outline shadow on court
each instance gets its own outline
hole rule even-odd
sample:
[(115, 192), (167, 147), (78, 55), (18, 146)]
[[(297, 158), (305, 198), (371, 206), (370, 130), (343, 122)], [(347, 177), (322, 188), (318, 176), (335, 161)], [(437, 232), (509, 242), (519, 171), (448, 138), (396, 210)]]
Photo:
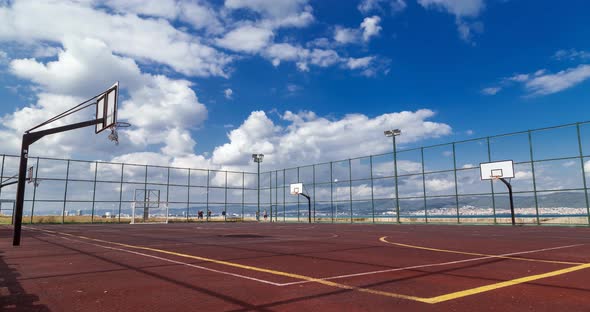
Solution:
[(20, 284), (18, 280), (19, 274), (7, 264), (1, 251), (0, 252), (0, 311), (38, 311), (43, 312), (51, 310), (46, 306), (38, 303), (39, 299), (36, 295), (26, 293), (26, 292)]

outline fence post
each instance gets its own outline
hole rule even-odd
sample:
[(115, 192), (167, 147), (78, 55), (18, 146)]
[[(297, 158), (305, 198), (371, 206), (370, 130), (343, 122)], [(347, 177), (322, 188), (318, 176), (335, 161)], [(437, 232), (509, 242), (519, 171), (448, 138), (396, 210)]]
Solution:
[[(187, 183), (187, 198), (186, 217), (185, 219), (187, 223), (188, 222), (190, 221), (189, 217), (190, 213), (190, 201), (191, 183), (191, 170), (192, 169), (188, 168)], [(207, 191), (208, 193), (208, 188)]]
[(330, 199), (331, 204), (330, 207), (331, 207), (332, 223), (334, 223), (334, 204), (333, 197), (334, 189), (333, 191), (334, 186), (333, 185), (334, 181), (333, 180), (333, 176), (332, 161), (330, 161), (330, 184), (331, 188)]
[[(492, 204), (493, 214), (494, 224), (497, 224), (496, 208), (495, 201), (495, 193), (493, 179), (490, 179), (491, 190), (492, 194)], [(486, 139), (487, 143), (488, 161), (489, 162), (491, 162), (491, 150), (490, 139), (489, 135)]]
[(583, 187), (584, 187), (586, 205), (587, 211), (588, 224), (590, 227), (590, 203), (586, 179), (586, 172), (584, 164), (584, 156), (582, 143), (581, 138), (580, 123), (576, 124), (577, 131), (577, 135), (579, 148), (579, 152), (582, 172)]
[(207, 170), (207, 175), (206, 192), (206, 221), (209, 222), (209, 194), (210, 176), (210, 170)]
[(60, 223), (64, 224), (65, 222), (65, 212), (67, 200), (68, 182), (69, 178), (70, 160), (67, 160), (66, 174), (65, 183), (64, 196), (64, 200), (62, 212), (62, 222)]
[[(297, 200), (298, 216), (297, 221), (300, 222), (300, 200), (299, 196), (297, 196)], [(300, 171), (298, 166), (297, 168), (297, 181), (299, 184), (300, 180)], [(301, 190), (302, 192), (304, 191), (302, 190)]]
[(456, 151), (456, 145), (453, 141), (452, 145), (453, 155), (453, 170), (454, 174), (455, 190), (456, 210), (457, 216), (457, 223), (461, 223), (459, 210), (459, 206), (458, 185), (457, 172)]
[(245, 199), (245, 172), (242, 172), (242, 208), (241, 217), (242, 221), (244, 221), (244, 217)]
[[(33, 183), (33, 194), (31, 210), (30, 222), (31, 224), (33, 223), (34, 211), (36, 199), (36, 195), (37, 185), (39, 183)], [(39, 166), (39, 157), (37, 157), (36, 163), (35, 174), (35, 178), (39, 177), (38, 176)]]
[(423, 195), (425, 214), (425, 222), (428, 223), (428, 212), (427, 203), (426, 190), (425, 175), (425, 171), (424, 152), (424, 147), (421, 147), (421, 161), (422, 173), (423, 191)]
[(352, 172), (351, 159), (348, 159), (349, 167), (349, 194), (350, 212), (350, 222), (353, 223), (353, 214), (352, 195)]
[(122, 200), (123, 192), (124, 171), (124, 163), (122, 163), (121, 166), (120, 186), (119, 208), (118, 211), (118, 221), (120, 224), (121, 220)]
[(313, 216), (314, 224), (316, 221), (316, 180), (315, 163), (312, 167), (313, 192)]
[[(4, 180), (4, 172), (5, 160), (6, 156), (4, 153), (2, 156), (2, 163), (0, 171), (0, 181)], [(2, 189), (2, 188), (0, 188), (0, 197), (1, 199)], [(13, 210), (13, 217), (14, 215), (14, 208)]]
[(94, 223), (95, 207), (96, 190), (97, 176), (98, 162), (94, 162), (95, 170), (94, 178), (93, 183), (93, 195), (92, 204), (91, 219), (91, 223)]
[(528, 135), (529, 145), (531, 164), (532, 173), (533, 185), (534, 197), (535, 203), (536, 215), (537, 225), (540, 225), (539, 213), (538, 204), (537, 192), (536, 183), (535, 167), (533, 150), (532, 135), (532, 131), (528, 129)]
[(370, 164), (370, 171), (371, 191), (371, 198), (372, 218), (374, 224), (375, 222), (375, 214), (374, 195), (374, 189), (373, 170), (373, 155), (371, 155), (369, 156)]
[(227, 201), (228, 183), (228, 172), (226, 169), (225, 174), (225, 190), (224, 211), (224, 222), (227, 221)]

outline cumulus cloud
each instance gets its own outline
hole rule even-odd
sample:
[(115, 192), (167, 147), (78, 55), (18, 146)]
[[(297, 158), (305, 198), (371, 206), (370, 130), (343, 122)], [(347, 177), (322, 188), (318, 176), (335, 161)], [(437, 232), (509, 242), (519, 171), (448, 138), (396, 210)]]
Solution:
[(379, 16), (373, 16), (371, 17), (366, 17), (361, 24), (360, 28), (363, 30), (362, 36), (364, 41), (368, 41), (371, 37), (377, 36), (380, 32), (382, 28), (379, 24), (381, 20)]
[[(9, 41), (20, 42), (24, 44), (34, 41), (43, 41), (61, 43), (66, 33), (69, 37), (92, 38), (105, 42), (115, 53), (136, 58), (142, 60), (164, 64), (183, 74), (199, 76), (227, 76), (227, 66), (232, 61), (231, 57), (203, 43), (199, 37), (177, 29), (168, 20), (160, 19), (142, 18), (134, 14), (110, 14), (105, 11), (93, 8), (91, 2), (43, 2), (27, 0), (13, 2), (11, 6), (0, 7), (0, 20), (3, 27), (0, 27), (0, 41)], [(153, 47), (157, 43), (157, 50)]]
[(265, 153), (265, 165), (271, 167), (281, 167), (293, 162), (300, 163), (311, 163), (342, 158), (342, 154), (351, 157), (386, 152), (391, 149), (391, 142), (383, 139), (382, 130), (390, 128), (402, 128), (405, 134), (398, 139), (401, 145), (427, 138), (443, 136), (451, 133), (451, 127), (445, 124), (427, 121), (435, 115), (432, 111), (424, 109), (413, 112), (405, 112), (386, 114), (371, 118), (361, 114), (350, 114), (336, 120), (332, 120), (318, 116), (314, 113), (308, 111), (295, 113), (288, 111), (281, 116), (282, 123), (288, 123), (284, 126), (280, 126), (272, 120), (262, 111), (253, 112), (242, 125), (230, 132), (228, 136), (229, 142), (215, 149), (212, 158), (212, 164), (225, 164), (229, 166), (237, 166), (246, 165), (249, 161), (248, 154), (255, 153)]

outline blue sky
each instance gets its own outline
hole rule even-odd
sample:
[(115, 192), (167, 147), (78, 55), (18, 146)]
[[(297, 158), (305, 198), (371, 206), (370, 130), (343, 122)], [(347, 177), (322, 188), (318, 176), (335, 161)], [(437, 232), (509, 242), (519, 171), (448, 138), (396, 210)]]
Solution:
[(122, 86), (121, 115), (135, 126), (124, 133), (122, 146), (112, 147), (103, 136), (93, 137), (89, 130), (40, 142), (36, 155), (235, 169), (251, 168), (249, 154), (260, 151), (270, 156), (268, 165), (276, 168), (390, 151), (390, 143), (381, 135), (384, 129), (400, 127), (404, 130), (401, 146), (417, 146), (587, 120), (590, 71), (590, 24), (586, 21), (590, 5), (587, 1), (568, 1), (566, 5), (548, 1), (486, 0), (365, 0), (345, 1), (269, 0), (183, 1), (66, 1), (0, 1), (0, 113), (2, 152), (16, 153), (22, 131), (89, 96), (119, 80)]

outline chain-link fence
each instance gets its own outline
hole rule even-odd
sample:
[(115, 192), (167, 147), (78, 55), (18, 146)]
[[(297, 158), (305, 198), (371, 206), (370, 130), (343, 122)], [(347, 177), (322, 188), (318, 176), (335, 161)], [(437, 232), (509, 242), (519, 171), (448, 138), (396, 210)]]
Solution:
[[(305, 192), (312, 197), (312, 214), (317, 222), (442, 222), (465, 223), (510, 223), (509, 199), (507, 190), (504, 184), (480, 180), (479, 163), (503, 160), (514, 160), (516, 177), (512, 180), (517, 222), (539, 224), (549, 223), (568, 224), (589, 224), (590, 217), (589, 210), (588, 185), (590, 177), (590, 122), (578, 123), (409, 149), (398, 149), (396, 154), (390, 153), (356, 158), (272, 171), (263, 174), (261, 185), (262, 202), (267, 203), (265, 208), (272, 212), (273, 220), (306, 222), (308, 215), (307, 199), (290, 195), (289, 184), (299, 182), (305, 183)], [(397, 177), (393, 168), (397, 159)]]
[[(537, 224), (551, 223), (588, 225), (590, 219), (588, 189), (590, 178), (590, 121), (572, 124), (416, 148), (398, 148), (396, 154), (389, 153), (271, 171), (261, 173), (259, 188), (257, 173), (196, 169), (35, 157), (28, 159), (40, 184), (30, 183), (26, 189), (24, 223), (129, 222), (136, 190), (159, 190), (161, 201), (167, 203), (171, 222), (198, 221), (198, 211), (205, 211), (204, 221), (255, 220), (260, 208), (260, 218), (282, 222), (308, 222), (307, 199), (289, 194), (289, 184), (304, 182), (304, 192), (311, 196), (312, 217), (317, 222), (401, 222), (510, 223), (510, 215), (507, 190), (503, 184), (481, 180), (478, 165), (483, 162), (514, 159), (516, 176), (512, 181), (517, 222)], [(9, 223), (11, 219), (16, 185), (0, 188), (0, 222)], [(17, 174), (19, 157), (1, 154), (0, 175), (3, 181)]]
[[(73, 160), (37, 157), (29, 157), (29, 164), (34, 166), (34, 174), (38, 183), (28, 184), (26, 188), (23, 223), (73, 223), (130, 222), (133, 202), (137, 200), (135, 191), (159, 190), (159, 201), (168, 206), (171, 221), (188, 221), (197, 220), (199, 211), (204, 211), (205, 220), (243, 220), (254, 219), (258, 204), (257, 189), (257, 173), (182, 168), (90, 161)], [(12, 206), (16, 192), (16, 185), (11, 185), (0, 189), (0, 201), (3, 205), (0, 213), (5, 217), (0, 219), (4, 223), (11, 222)], [(18, 174), (19, 156), (2, 155), (0, 173), (3, 181)]]

